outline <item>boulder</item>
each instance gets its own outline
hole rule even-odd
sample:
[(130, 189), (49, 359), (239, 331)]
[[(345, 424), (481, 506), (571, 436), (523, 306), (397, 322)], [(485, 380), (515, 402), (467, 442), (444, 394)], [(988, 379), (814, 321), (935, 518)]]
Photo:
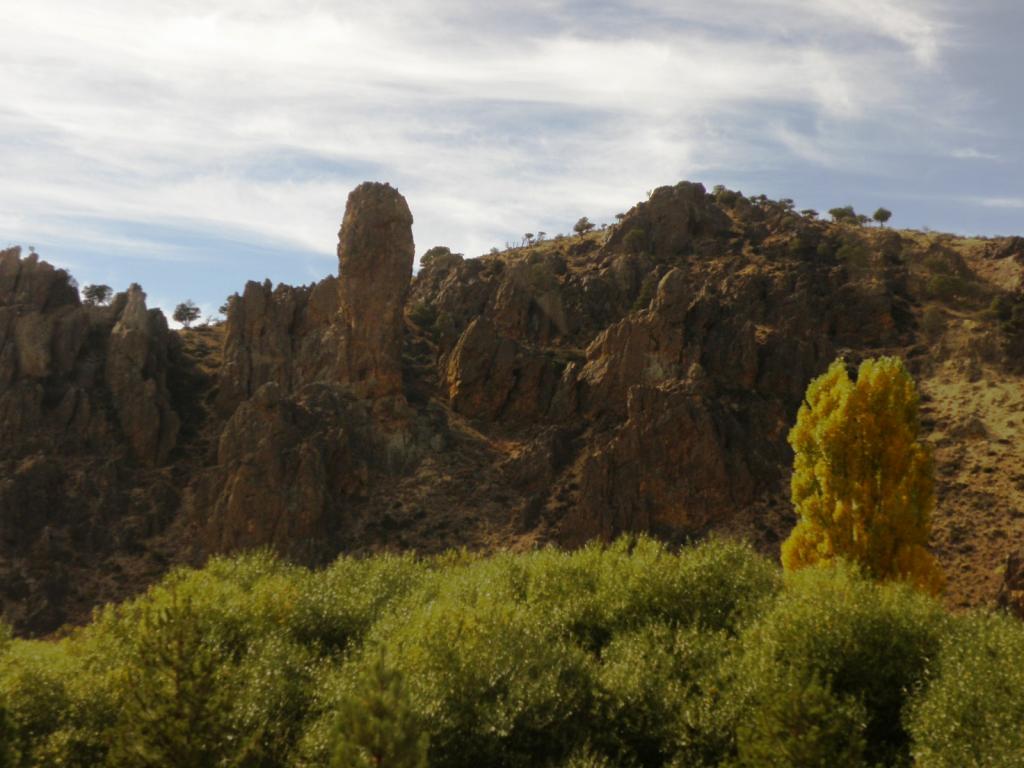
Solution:
[(485, 317), (479, 317), (472, 321), (447, 359), (446, 374), (447, 390), (452, 409), (469, 417), (496, 420), (505, 418), (515, 421), (526, 422), (546, 418), (561, 377), (563, 365), (550, 356), (518, 344), (511, 339), (498, 333), (493, 323)]

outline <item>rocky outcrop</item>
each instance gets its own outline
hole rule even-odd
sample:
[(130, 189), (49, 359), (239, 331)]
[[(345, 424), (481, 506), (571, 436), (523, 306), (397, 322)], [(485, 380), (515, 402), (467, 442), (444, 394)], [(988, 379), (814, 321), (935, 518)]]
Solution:
[(401, 395), (402, 389), (401, 353), (404, 328), (404, 310), (415, 255), (412, 234), (413, 219), (404, 197), (388, 184), (366, 182), (350, 192), (339, 236), (339, 297), (340, 379), (361, 396), (372, 398)]
[[(829, 223), (794, 212), (792, 204), (684, 183), (656, 190), (610, 230), (467, 259), (443, 246), (429, 249), (412, 281), (412, 218), (403, 196), (385, 184), (363, 184), (350, 195), (339, 235), (339, 274), (303, 288), (252, 282), (230, 300), (225, 325), (171, 333), (136, 286), (105, 307), (82, 306), (67, 275), (30, 255), (0, 253), (0, 518), (0, 603), (18, 627), (46, 632), (111, 596), (114, 581), (141, 584), (174, 561), (198, 562), (213, 553), (267, 546), (310, 564), (335, 555), (409, 547), (432, 553), (454, 546), (524, 548), (646, 530), (677, 542), (718, 530), (749, 532), (772, 554), (792, 523), (784, 490), (792, 457), (785, 438), (809, 381), (841, 353), (853, 364), (865, 356), (897, 353), (923, 368), (929, 351), (918, 328), (936, 270), (983, 288), (972, 302), (1003, 292), (987, 316), (976, 306), (979, 329), (995, 311), (1003, 338), (1019, 338), (1020, 241), (1002, 240), (959, 246), (951, 240)], [(948, 323), (975, 310), (966, 305), (942, 312)], [(112, 581), (105, 570), (124, 567), (130, 577)], [(1016, 577), (1008, 577), (1007, 600), (1016, 600)], [(979, 333), (961, 339), (977, 349)]]
[(310, 562), (327, 551), (333, 524), (329, 512), (342, 499), (366, 490), (367, 472), (365, 464), (354, 456), (351, 443), (353, 418), (344, 397), (330, 385), (308, 385), (294, 397), (286, 397), (278, 384), (269, 381), (234, 411), (219, 440), (217, 467), (192, 488), (189, 505), (205, 527), (204, 550), (222, 553), (266, 545)]
[(483, 316), (472, 321), (447, 359), (447, 394), (453, 410), (470, 417), (496, 420), (505, 417), (517, 422), (544, 419), (548, 412), (564, 367), (556, 358), (521, 346), (511, 339), (498, 333), (492, 322)]
[[(0, 451), (23, 456), (26, 450), (50, 446), (92, 448), (118, 443), (114, 430), (122, 431), (135, 459), (148, 465), (163, 464), (175, 444), (178, 426), (165, 383), (169, 337), (162, 313), (145, 309), (145, 294), (136, 286), (115, 298), (109, 307), (83, 307), (67, 273), (41, 261), (34, 254), (22, 259), (17, 249), (0, 254), (0, 418), (6, 434), (19, 435), (17, 441), (7, 441)], [(114, 412), (106, 412), (110, 402)]]
[[(178, 419), (165, 381), (171, 364), (172, 338), (159, 311), (146, 309), (144, 293), (137, 287), (116, 296), (109, 306), (83, 306), (70, 276), (30, 253), (26, 258), (14, 249), (0, 253), (0, 442), (0, 605), (7, 620), (38, 632), (51, 631), (89, 607), (103, 590), (100, 564), (115, 551), (123, 562), (139, 551), (141, 541), (161, 531), (173, 518), (179, 491), (159, 467), (169, 462), (178, 434)], [(116, 588), (130, 593), (127, 583)]]
[(580, 466), (578, 503), (562, 523), (562, 539), (569, 543), (581, 543), (593, 537), (610, 538), (622, 532), (652, 531), (664, 535), (699, 535), (710, 523), (738, 505), (749, 502), (756, 490), (755, 479), (745, 460), (745, 431), (729, 409), (702, 394), (700, 380), (671, 381), (658, 386), (635, 385), (628, 390), (627, 420), (610, 439), (587, 450)]
[(166, 383), (168, 330), (165, 319), (159, 310), (147, 310), (144, 293), (138, 285), (131, 285), (124, 307), (117, 322), (111, 330), (106, 361), (106, 380), (121, 428), (137, 459), (149, 465), (163, 464), (176, 444), (180, 421), (170, 404)]
[(332, 324), (336, 321), (339, 297), (338, 278), (331, 276), (309, 287), (272, 286), (270, 281), (247, 283), (243, 293), (229, 299), (222, 363), (218, 377), (219, 385), (218, 404), (222, 413), (229, 414), (266, 383), (275, 383), (287, 394), (311, 382), (337, 379), (337, 345), (332, 336)]
[(725, 236), (731, 228), (730, 219), (707, 193), (702, 183), (682, 182), (672, 187), (666, 186), (654, 190), (649, 199), (636, 205), (615, 229), (608, 243), (609, 248), (622, 248), (649, 253), (660, 259), (682, 256), (691, 252), (697, 240)]

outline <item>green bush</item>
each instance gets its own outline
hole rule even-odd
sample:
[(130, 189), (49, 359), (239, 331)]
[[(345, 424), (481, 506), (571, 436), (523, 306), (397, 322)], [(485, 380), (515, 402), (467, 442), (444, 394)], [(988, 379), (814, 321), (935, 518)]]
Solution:
[(337, 736), (331, 761), (332, 768), (426, 768), (429, 738), (416, 722), (401, 674), (389, 667), (383, 654), (363, 665), (351, 695), (339, 706), (336, 724)]
[(828, 685), (814, 678), (805, 680), (793, 674), (782, 678), (772, 686), (772, 697), (756, 710), (749, 721), (739, 725), (737, 729), (738, 756), (734, 766), (747, 768), (868, 768), (864, 759), (865, 745), (864, 733), (867, 716), (863, 704), (853, 697), (839, 698)]
[(472, 766), (631, 767), (788, 766), (1006, 766), (1023, 765), (1024, 626), (986, 613), (953, 619), (932, 599), (899, 586), (873, 584), (847, 566), (806, 569), (783, 581), (777, 567), (740, 544), (716, 540), (675, 552), (650, 539), (622, 539), (610, 545), (485, 557), (460, 550), (435, 557), (342, 558), (319, 572), (289, 565), (266, 553), (214, 559), (202, 570), (177, 570), (136, 600), (98, 612), (93, 623), (56, 642), (10, 641), (0, 630), (0, 766), (191, 765), (308, 768), (366, 763), (399, 766)]
[(944, 637), (936, 666), (929, 674), (929, 683), (913, 707), (909, 719), (909, 730), (914, 738), (913, 753), (916, 767), (925, 768), (1009, 768), (1024, 764), (1024, 634), (1019, 621), (1003, 616), (979, 613), (956, 619), (955, 629)]
[(842, 705), (862, 705), (867, 719), (862, 736), (866, 741), (865, 756), (870, 764), (904, 763), (909, 752), (909, 736), (902, 721), (912, 692), (923, 682), (929, 660), (935, 658), (947, 621), (940, 604), (904, 585), (878, 586), (842, 562), (838, 566), (809, 568), (789, 575), (785, 592), (742, 637), (742, 649), (730, 676), (729, 699), (722, 708), (740, 721), (749, 721), (755, 713), (774, 706), (780, 697), (789, 696), (794, 680), (805, 686), (819, 680)]
[(606, 753), (615, 758), (614, 764), (663, 765), (677, 752), (680, 742), (693, 738), (685, 723), (679, 723), (680, 713), (698, 706), (708, 684), (712, 684), (714, 670), (726, 658), (731, 646), (727, 632), (704, 632), (693, 628), (673, 629), (663, 624), (652, 624), (639, 630), (618, 635), (604, 650), (598, 675), (598, 691), (603, 700), (602, 717), (606, 723), (594, 737), (594, 743), (601, 745)]

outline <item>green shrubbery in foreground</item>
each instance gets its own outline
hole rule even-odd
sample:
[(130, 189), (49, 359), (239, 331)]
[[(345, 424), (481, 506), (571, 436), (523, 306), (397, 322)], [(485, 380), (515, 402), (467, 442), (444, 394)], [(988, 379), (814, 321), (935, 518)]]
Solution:
[(784, 579), (777, 567), (738, 544), (713, 542), (672, 554), (653, 541), (643, 539), (568, 553), (548, 549), (526, 555), (344, 558), (325, 570), (310, 572), (263, 554), (215, 560), (201, 571), (176, 571), (138, 600), (99, 612), (93, 624), (58, 642), (13, 641), (0, 634), (0, 764), (18, 766), (591, 766), (1016, 766), (1024, 764), (1024, 628), (1002, 617), (979, 613), (951, 616), (930, 598), (898, 585), (878, 586), (844, 566), (807, 569)]

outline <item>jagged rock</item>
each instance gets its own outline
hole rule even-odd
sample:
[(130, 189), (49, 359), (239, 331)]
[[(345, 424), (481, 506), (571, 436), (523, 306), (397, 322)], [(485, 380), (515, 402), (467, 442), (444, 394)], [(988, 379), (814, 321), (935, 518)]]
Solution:
[(751, 499), (757, 486), (739, 448), (747, 436), (732, 415), (686, 382), (672, 381), (655, 387), (639, 385), (629, 388), (627, 419), (608, 442), (588, 448), (581, 463), (578, 500), (561, 527), (563, 541), (577, 544), (595, 536), (609, 539), (620, 532), (637, 531), (697, 535), (713, 520)]
[(9, 306), (27, 306), (43, 312), (63, 306), (78, 306), (79, 300), (77, 292), (70, 282), (67, 272), (54, 267), (46, 262), (39, 260), (38, 254), (33, 252), (26, 257), (22, 257), (20, 248), (15, 247), (0, 251), (0, 303)]
[(625, 241), (636, 230), (642, 234), (641, 249), (661, 259), (686, 254), (691, 250), (696, 239), (725, 235), (732, 227), (728, 217), (707, 193), (702, 183), (682, 182), (672, 187), (664, 186), (653, 191), (650, 198), (634, 207), (614, 230), (608, 243), (609, 248), (639, 247)]
[(524, 420), (543, 418), (548, 412), (562, 373), (562, 366), (550, 356), (534, 352), (499, 334), (489, 319), (481, 316), (470, 323), (447, 360), (447, 390), (453, 410), (473, 418)]
[(170, 404), (166, 384), (168, 326), (161, 312), (147, 310), (144, 293), (137, 284), (129, 288), (125, 307), (111, 332), (106, 363), (106, 378), (120, 425), (137, 459), (149, 465), (163, 464), (176, 444), (180, 421)]
[(448, 361), (447, 377), (448, 393), (453, 409), (468, 416), (495, 418), (500, 414), (515, 383), (515, 361), (517, 353), (517, 344), (510, 339), (498, 336), (492, 322), (482, 317), (474, 320), (460, 338)]
[(388, 184), (365, 182), (350, 193), (340, 231), (338, 248), (339, 272), (340, 373), (342, 382), (351, 385), (357, 394), (371, 398), (400, 395), (402, 390), (401, 355), (404, 326), (403, 312), (411, 278), (414, 255), (412, 228), (413, 219), (404, 197)]
[[(922, 307), (923, 261), (937, 257), (954, 274), (979, 263), (1005, 292), (1020, 286), (1019, 242), (995, 241), (966, 248), (811, 220), (770, 201), (718, 193), (716, 203), (699, 184), (661, 188), (629, 212), (607, 237), (567, 238), (470, 260), (443, 248), (428, 251), (411, 286), (411, 216), (403, 198), (387, 185), (363, 185), (351, 195), (339, 236), (339, 275), (302, 288), (251, 282), (230, 303), (226, 325), (170, 334), (136, 291), (117, 295), (108, 307), (82, 307), (67, 275), (32, 256), (0, 253), (0, 548), (0, 604), (20, 631), (49, 632), (63, 621), (82, 619), (97, 601), (123, 597), (176, 561), (198, 562), (213, 553), (266, 545), (311, 564), (345, 551), (514, 547), (647, 530), (675, 541), (721, 528), (734, 532), (785, 519), (783, 486), (793, 457), (785, 439), (808, 383), (840, 352), (849, 360), (908, 351)], [(987, 320), (952, 353), (974, 366)], [(131, 576), (113, 581), (107, 568), (133, 562)], [(171, 450), (175, 412), (183, 418), (176, 449)], [(773, 514), (751, 523), (751, 503)]]
[(247, 283), (243, 293), (229, 302), (222, 365), (218, 376), (219, 384), (218, 403), (222, 412), (230, 414), (238, 404), (254, 394), (262, 385), (271, 382), (278, 384), (285, 392), (291, 392), (309, 383), (337, 378), (337, 343), (330, 337), (338, 308), (338, 279), (331, 276), (309, 287), (271, 286), (270, 281)]
[(350, 441), (351, 416), (340, 392), (327, 385), (310, 385), (289, 398), (275, 382), (268, 382), (236, 409), (219, 440), (217, 469), (192, 491), (193, 514), (206, 520), (205, 550), (211, 552), (224, 552), (269, 545), (284, 553), (312, 560), (325, 549), (331, 524), (329, 512), (333, 503), (365, 489), (367, 466), (354, 457)]

